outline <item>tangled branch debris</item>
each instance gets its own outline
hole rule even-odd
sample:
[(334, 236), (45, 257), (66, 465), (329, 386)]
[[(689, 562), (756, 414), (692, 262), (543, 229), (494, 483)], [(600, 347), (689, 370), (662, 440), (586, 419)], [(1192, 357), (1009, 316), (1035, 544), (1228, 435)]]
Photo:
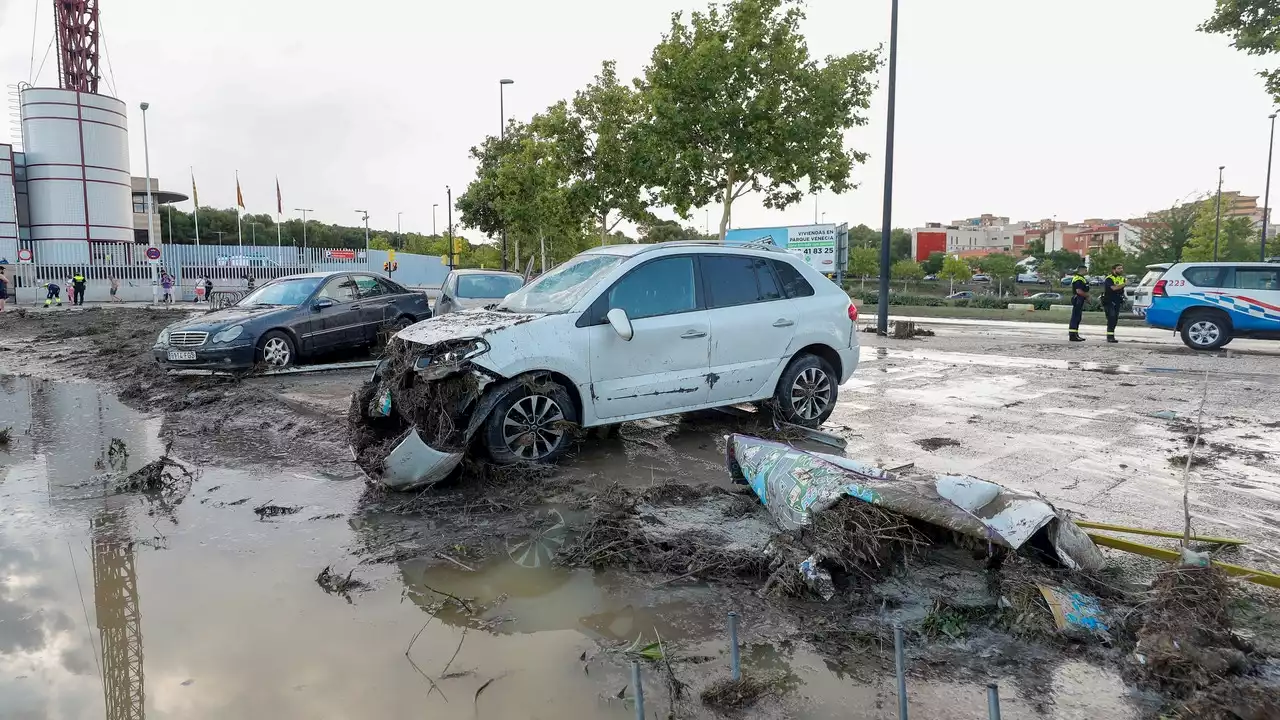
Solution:
[(327, 566), (316, 576), (316, 582), (325, 593), (338, 595), (346, 599), (348, 603), (352, 602), (351, 594), (368, 589), (368, 584), (361, 580), (353, 578), (354, 568), (345, 577), (338, 573), (334, 573), (331, 566)]
[(142, 467), (131, 474), (114, 482), (111, 488), (112, 494), (135, 492), (175, 494), (184, 494), (190, 489), (196, 475), (184, 465), (166, 454)]
[(706, 687), (701, 694), (703, 704), (713, 708), (724, 710), (742, 710), (752, 706), (764, 697), (781, 694), (778, 682), (761, 680), (744, 674), (740, 679), (723, 678)]
[(303, 508), (294, 506), (283, 506), (272, 504), (272, 500), (253, 509), (260, 519), (293, 514), (298, 512)]

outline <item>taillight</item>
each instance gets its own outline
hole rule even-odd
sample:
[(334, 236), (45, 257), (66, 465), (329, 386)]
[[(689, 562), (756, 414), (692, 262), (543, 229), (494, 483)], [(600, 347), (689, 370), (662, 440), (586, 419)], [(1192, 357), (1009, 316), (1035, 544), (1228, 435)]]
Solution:
[(854, 322), (858, 321), (858, 311), (856, 306), (851, 302), (848, 307), (848, 315), (850, 320)]
[(1157, 281), (1153, 287), (1152, 292), (1153, 297), (1167, 297), (1166, 287), (1167, 281), (1163, 279)]

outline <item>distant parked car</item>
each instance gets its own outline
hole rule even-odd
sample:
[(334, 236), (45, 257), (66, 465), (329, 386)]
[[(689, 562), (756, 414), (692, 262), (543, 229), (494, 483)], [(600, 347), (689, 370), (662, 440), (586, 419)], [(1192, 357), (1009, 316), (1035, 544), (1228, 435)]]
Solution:
[(947, 296), (944, 298), (950, 300), (971, 299), (975, 296), (972, 291), (960, 291)]
[(523, 277), (519, 274), (494, 270), (467, 269), (451, 271), (442, 285), (441, 294), (432, 314), (438, 316), (464, 309), (481, 308), (498, 303), (508, 295), (524, 286)]
[(1038, 273), (1032, 272), (1025, 273), (1019, 273), (1016, 277), (1016, 283), (1037, 284), (1042, 282), (1042, 281)]
[(971, 281), (981, 283), (987, 283), (991, 282), (991, 276), (984, 274), (977, 274), (972, 276)]
[(284, 277), (264, 284), (233, 306), (174, 323), (160, 333), (153, 347), (153, 357), (163, 366), (171, 368), (199, 368), (225, 370), (245, 369), (261, 364), (277, 369), (293, 365), (301, 358), (346, 347), (375, 345), (386, 332), (394, 333), (431, 316), (425, 294), (409, 290), (388, 279), (368, 273), (322, 272)]
[(923, 280), (926, 281), (935, 281), (938, 279), (936, 275), (932, 274), (931, 274), (924, 276)]
[(1029, 296), (1025, 299), (1032, 300), (1061, 300), (1063, 296), (1059, 293), (1053, 292), (1041, 292)]

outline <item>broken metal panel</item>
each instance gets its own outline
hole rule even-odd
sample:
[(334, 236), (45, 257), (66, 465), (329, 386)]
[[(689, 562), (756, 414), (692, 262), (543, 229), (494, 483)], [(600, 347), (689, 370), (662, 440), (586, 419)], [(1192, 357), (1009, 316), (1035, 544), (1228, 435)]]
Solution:
[(433, 449), (423, 442), (416, 429), (410, 430), (404, 439), (389, 453), (384, 461), (380, 481), (390, 489), (398, 491), (411, 490), (436, 483), (446, 478), (461, 462), (463, 455), (459, 453), (444, 453)]
[(750, 436), (734, 434), (728, 438), (729, 468), (737, 481), (748, 483), (784, 530), (806, 526), (812, 513), (821, 512), (847, 496), (875, 504), (904, 515), (1016, 550), (1042, 529), (1050, 527), (1049, 539), (1067, 567), (1095, 570), (1106, 564), (1102, 554), (1073, 523), (1040, 497), (968, 476), (915, 472), (897, 475), (858, 460), (802, 450)]
[(482, 310), (465, 310), (460, 312), (452, 313), (418, 323), (397, 333), (396, 338), (405, 341), (429, 346), (444, 342), (467, 338), (479, 338), (494, 332), (538, 317), (538, 315)]

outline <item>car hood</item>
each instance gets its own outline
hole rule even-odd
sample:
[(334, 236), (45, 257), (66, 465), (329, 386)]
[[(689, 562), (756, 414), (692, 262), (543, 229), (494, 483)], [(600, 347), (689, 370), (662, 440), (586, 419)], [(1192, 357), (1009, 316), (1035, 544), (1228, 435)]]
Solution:
[(169, 326), (169, 331), (192, 329), (199, 329), (228, 326), (274, 313), (286, 312), (296, 309), (290, 306), (235, 306), (190, 318)]
[(417, 323), (399, 332), (396, 337), (405, 341), (429, 346), (443, 341), (483, 337), (510, 327), (523, 324), (545, 316), (541, 314), (502, 312), (480, 309), (465, 309), (458, 312), (449, 313)]

